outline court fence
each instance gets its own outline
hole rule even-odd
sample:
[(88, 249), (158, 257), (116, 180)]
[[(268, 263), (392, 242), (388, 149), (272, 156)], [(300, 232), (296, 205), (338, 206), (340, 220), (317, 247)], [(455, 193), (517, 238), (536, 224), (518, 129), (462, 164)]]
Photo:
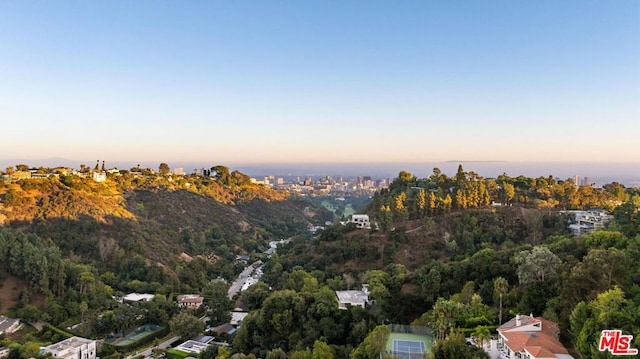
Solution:
[(422, 326), (418, 326), (398, 324), (388, 324), (387, 326), (391, 333), (397, 333), (414, 334), (418, 335), (431, 336), (433, 335), (433, 331), (427, 327)]

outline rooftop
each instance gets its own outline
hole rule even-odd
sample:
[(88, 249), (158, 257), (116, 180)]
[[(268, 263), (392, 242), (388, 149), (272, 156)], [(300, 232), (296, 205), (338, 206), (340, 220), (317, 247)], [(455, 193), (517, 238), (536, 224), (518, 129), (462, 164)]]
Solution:
[(354, 306), (356, 305), (364, 307), (368, 301), (368, 292), (365, 291), (348, 290), (344, 291), (335, 291), (339, 303), (339, 307), (343, 309), (345, 304), (349, 304)]
[(199, 295), (193, 294), (185, 294), (183, 295), (179, 295), (177, 296), (177, 300), (178, 302), (189, 303), (200, 303), (203, 301), (203, 297)]
[(209, 346), (210, 345), (199, 341), (191, 340), (189, 340), (179, 345), (174, 349), (176, 349), (183, 352), (192, 353), (198, 354), (206, 350)]
[(498, 328), (498, 332), (506, 340), (506, 344), (513, 352), (528, 352), (532, 357), (541, 358), (572, 358), (568, 353), (567, 349), (558, 341), (559, 328), (557, 324), (543, 318), (524, 315), (518, 315)]
[(150, 294), (144, 293), (143, 294), (139, 293), (131, 293), (126, 295), (125, 295), (123, 299), (127, 301), (151, 301), (155, 296), (154, 294)]
[(47, 351), (56, 352), (60, 352), (70, 348), (77, 348), (83, 345), (87, 345), (95, 341), (88, 339), (74, 336), (74, 337), (69, 338), (54, 344), (47, 346), (46, 349)]
[(18, 324), (20, 320), (18, 319), (9, 318), (4, 316), (0, 316), (0, 333), (4, 332), (5, 331)]

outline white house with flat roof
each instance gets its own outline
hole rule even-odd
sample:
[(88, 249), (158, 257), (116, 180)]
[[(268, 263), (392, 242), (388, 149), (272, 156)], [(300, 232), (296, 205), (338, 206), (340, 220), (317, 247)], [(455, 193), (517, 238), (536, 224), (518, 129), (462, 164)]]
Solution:
[(335, 291), (338, 301), (339, 309), (348, 309), (349, 306), (359, 306), (363, 308), (370, 302), (368, 296), (369, 292), (367, 283), (362, 285), (362, 290), (358, 291), (354, 290), (339, 291)]
[(125, 295), (123, 298), (124, 301), (137, 302), (142, 301), (146, 301), (148, 302), (152, 300), (155, 296), (154, 294), (138, 293), (132, 293)]
[(52, 357), (66, 359), (96, 359), (96, 341), (75, 336), (40, 349), (45, 353), (51, 354)]
[(192, 340), (188, 340), (183, 343), (174, 348), (175, 349), (186, 353), (197, 354), (199, 354), (207, 349), (210, 345), (209, 343), (206, 343), (199, 341)]
[(365, 214), (353, 214), (350, 218), (348, 222), (349, 223), (355, 223), (356, 227), (358, 228), (371, 229), (369, 216)]

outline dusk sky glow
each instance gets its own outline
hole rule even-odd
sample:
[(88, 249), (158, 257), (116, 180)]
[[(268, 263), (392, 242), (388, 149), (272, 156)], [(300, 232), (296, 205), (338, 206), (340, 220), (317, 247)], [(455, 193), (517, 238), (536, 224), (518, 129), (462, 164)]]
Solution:
[(426, 162), (452, 160), (640, 162), (640, 1), (283, 1), (0, 1), (0, 159), (36, 159), (53, 157), (115, 161), (212, 161), (216, 163)]

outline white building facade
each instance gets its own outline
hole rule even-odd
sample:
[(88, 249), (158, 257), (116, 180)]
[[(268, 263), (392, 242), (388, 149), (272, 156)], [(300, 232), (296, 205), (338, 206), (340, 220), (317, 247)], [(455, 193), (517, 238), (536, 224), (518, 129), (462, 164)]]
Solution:
[(369, 216), (364, 214), (353, 214), (350, 219), (348, 223), (355, 223), (357, 228), (371, 229), (370, 223)]
[(55, 358), (72, 359), (96, 359), (96, 341), (75, 336), (43, 348), (44, 353), (52, 354), (50, 355)]

